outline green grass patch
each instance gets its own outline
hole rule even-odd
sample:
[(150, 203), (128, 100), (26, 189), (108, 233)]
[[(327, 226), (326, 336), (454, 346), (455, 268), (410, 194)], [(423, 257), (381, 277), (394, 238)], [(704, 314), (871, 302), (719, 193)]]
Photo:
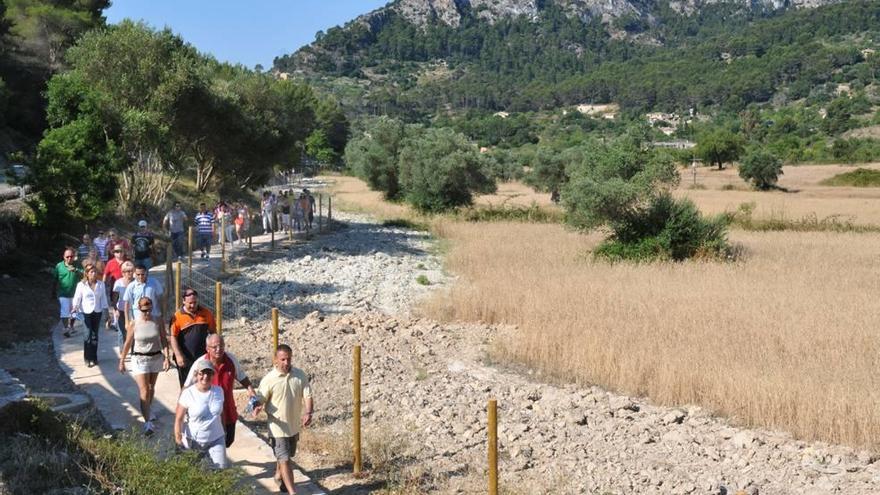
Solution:
[(850, 217), (839, 215), (832, 215), (821, 218), (814, 214), (809, 215), (799, 218), (786, 218), (784, 213), (778, 213), (766, 218), (755, 218), (753, 214), (755, 207), (755, 202), (741, 203), (736, 212), (729, 212), (725, 214), (731, 226), (750, 231), (781, 231), (814, 232), (861, 233), (873, 233), (880, 232), (880, 226), (869, 224), (855, 224)]
[(5, 446), (0, 451), (0, 474), (11, 493), (45, 493), (65, 488), (84, 487), (88, 493), (122, 493), (134, 495), (187, 493), (196, 495), (233, 494), (245, 494), (238, 484), (241, 473), (236, 469), (210, 471), (205, 469), (192, 452), (161, 457), (152, 445), (139, 438), (124, 435), (117, 438), (102, 434), (53, 412), (44, 404), (37, 402), (18, 402), (0, 409), (0, 441)]
[(880, 171), (860, 167), (852, 171), (836, 175), (821, 182), (821, 185), (843, 187), (880, 187)]
[(475, 207), (460, 209), (450, 215), (456, 219), (471, 222), (495, 222), (502, 221), (532, 223), (561, 223), (564, 218), (564, 213), (560, 210), (554, 210), (540, 207), (535, 204), (528, 206), (497, 206)]
[(426, 286), (431, 284), (431, 283), (427, 276), (423, 274), (421, 274), (416, 278), (416, 282), (420, 284), (420, 285), (424, 285)]
[(383, 220), (382, 225), (386, 227), (397, 228), (402, 228), (421, 231), (429, 231), (429, 226), (425, 223), (409, 219), (401, 218), (392, 218), (394, 219)]

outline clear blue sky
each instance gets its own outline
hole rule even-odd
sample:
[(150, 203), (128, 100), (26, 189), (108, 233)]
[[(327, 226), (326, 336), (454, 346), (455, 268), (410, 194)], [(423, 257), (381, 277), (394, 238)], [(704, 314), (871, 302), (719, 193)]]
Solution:
[(251, 69), (258, 63), (270, 70), (274, 57), (290, 53), (313, 41), (316, 33), (344, 23), (384, 5), (391, 0), (260, 0), (245, 1), (221, 0), (113, 0), (110, 8), (105, 11), (108, 22), (114, 24), (125, 18), (144, 21), (156, 29), (168, 27), (202, 52), (212, 54), (217, 60), (243, 64)]

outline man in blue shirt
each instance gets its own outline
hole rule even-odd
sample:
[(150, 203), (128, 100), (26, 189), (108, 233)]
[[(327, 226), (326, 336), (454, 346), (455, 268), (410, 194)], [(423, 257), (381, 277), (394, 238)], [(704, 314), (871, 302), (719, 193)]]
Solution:
[(197, 233), (198, 245), (201, 250), (201, 258), (205, 259), (209, 257), (210, 250), (210, 246), (213, 234), (214, 217), (208, 210), (205, 203), (200, 203), (199, 210), (194, 219), (197, 229)]
[(148, 270), (142, 265), (135, 266), (135, 277), (133, 282), (129, 284), (123, 296), (123, 300), (125, 303), (126, 322), (134, 322), (136, 317), (140, 316), (140, 311), (137, 302), (142, 297), (147, 297), (153, 302), (151, 313), (155, 320), (160, 323), (160, 329), (164, 328), (163, 326), (166, 321), (166, 310), (163, 296), (163, 287), (157, 280), (148, 278)]

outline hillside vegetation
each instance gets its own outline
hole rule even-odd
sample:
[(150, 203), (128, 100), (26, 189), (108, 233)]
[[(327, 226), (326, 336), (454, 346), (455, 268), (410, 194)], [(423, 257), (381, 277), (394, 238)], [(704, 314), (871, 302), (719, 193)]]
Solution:
[[(614, 35), (599, 19), (585, 20), (571, 16), (554, 2), (544, 3), (535, 21), (524, 16), (499, 18), (493, 24), (473, 13), (464, 16), (456, 28), (437, 21), (421, 27), (390, 11), (371, 23), (356, 21), (321, 35), (314, 44), (275, 60), (275, 69), (282, 72), (300, 72), (317, 76), (364, 78), (372, 81), (361, 111), (394, 111), (412, 116), (432, 114), (446, 107), (517, 111), (548, 109), (585, 102), (618, 102), (625, 111), (672, 110), (716, 106), (736, 111), (782, 94), (789, 101), (822, 94), (826, 83), (857, 82), (863, 86), (874, 82), (879, 62), (864, 56), (860, 50), (876, 47), (880, 2), (852, 1), (812, 9), (771, 11), (746, 8), (732, 1), (703, 6), (693, 15), (681, 15), (665, 2), (649, 3), (653, 24), (625, 18), (616, 20), (617, 29), (638, 37)], [(432, 64), (445, 68), (434, 77), (422, 77)]]

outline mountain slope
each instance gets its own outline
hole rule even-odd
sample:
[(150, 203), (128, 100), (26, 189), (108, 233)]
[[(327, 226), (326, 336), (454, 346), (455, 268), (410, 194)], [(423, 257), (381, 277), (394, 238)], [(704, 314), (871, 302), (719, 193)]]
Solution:
[(775, 97), (795, 99), (812, 95), (829, 82), (873, 82), (876, 63), (867, 59), (862, 50), (880, 48), (871, 41), (880, 27), (880, 2), (795, 1), (786, 5), (776, 1), (732, 2), (653, 2), (565, 0), (400, 0), (320, 36), (312, 45), (275, 60), (275, 70), (314, 79), (330, 79), (345, 75), (358, 82), (363, 111), (381, 109), (417, 118), (443, 109), (532, 110), (586, 102), (619, 102), (624, 110), (679, 109), (722, 105), (734, 110)]

